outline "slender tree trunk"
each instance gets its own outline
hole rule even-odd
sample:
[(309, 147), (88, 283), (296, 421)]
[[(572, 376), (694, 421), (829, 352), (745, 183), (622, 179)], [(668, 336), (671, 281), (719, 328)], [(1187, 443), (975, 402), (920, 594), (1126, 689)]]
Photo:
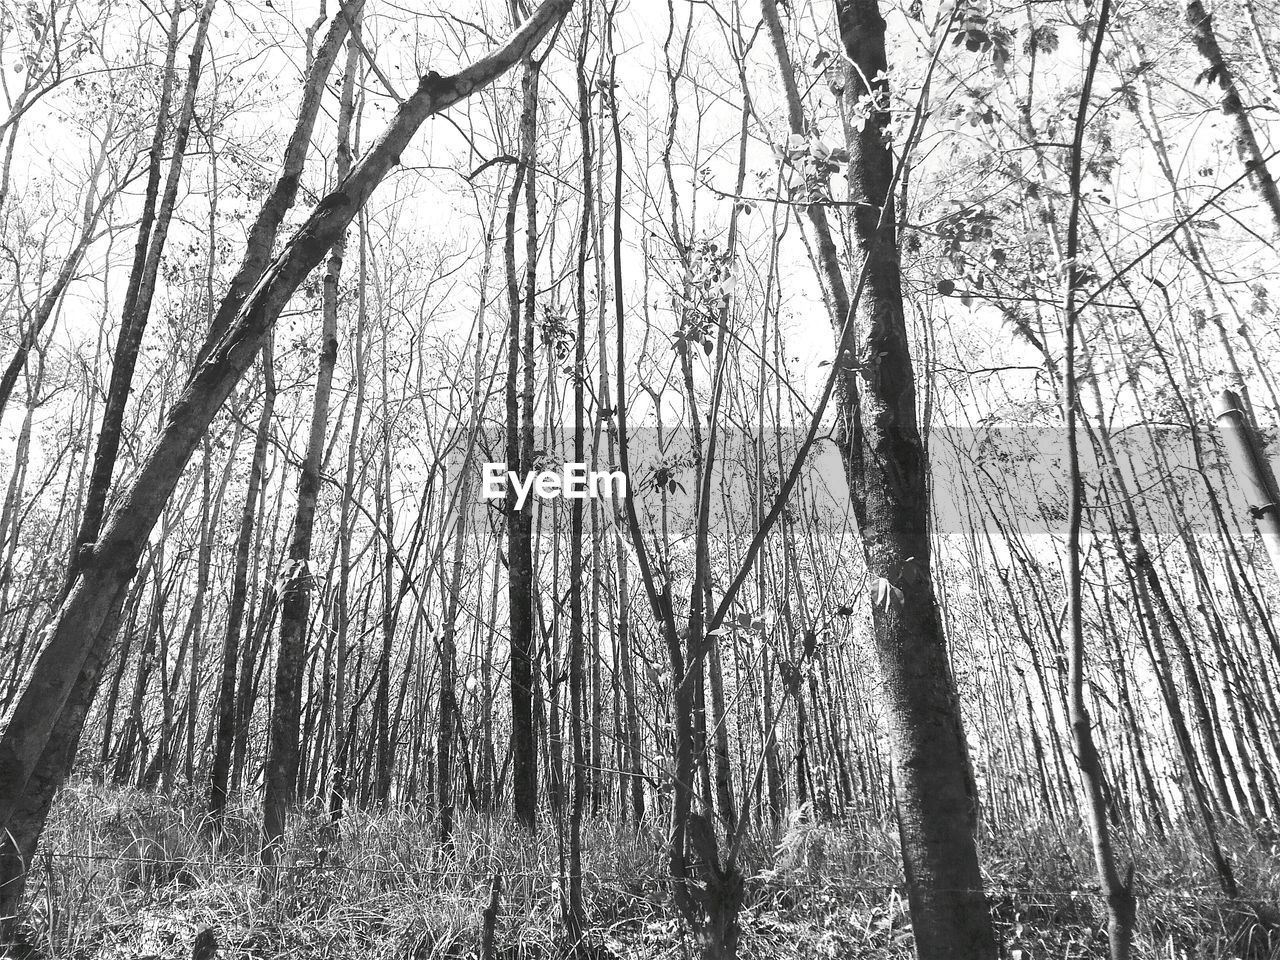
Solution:
[[(312, 133), (329, 74), (351, 26), (362, 11), (363, 0), (349, 0), (338, 11), (318, 51), (308, 65), (298, 116), (285, 149), (281, 173), (251, 227), (243, 260), (216, 313), (205, 344), (197, 358), (197, 364), (206, 359), (213, 344), (223, 335), (251, 290), (265, 270), (282, 221), (294, 203)], [(237, 640), (246, 597), (242, 590), (237, 608), (237, 584), (241, 584), (240, 551), (243, 543), (246, 571), (255, 497), (251, 478), (250, 499), (246, 502), (237, 544), (236, 563), (224, 650), (222, 682), (227, 700), (220, 691), (219, 714), (210, 805), (216, 822), (225, 800), (228, 785), (220, 764), (230, 769), (234, 751), (222, 754), (225, 735), (231, 743), (230, 731), (234, 728), (235, 683), (226, 680), (228, 645)], [(267, 391), (255, 441), (254, 465), (258, 467), (260, 485), (275, 391), (269, 338), (264, 338), (264, 380)]]
[(268, 443), (276, 393), (271, 340), (268, 336), (262, 355), (264, 394), (256, 429), (249, 478), (238, 528), (234, 554), (230, 598), (228, 603), (226, 631), (224, 635), (216, 710), (216, 730), (210, 780), (209, 810), (212, 823), (220, 830), (228, 796), (235, 729), (236, 683), (241, 659), (240, 637), (248, 593), (248, 577), (250, 554), (254, 538), (257, 505), (264, 479)]
[[(378, 663), (374, 713), (376, 735), (375, 801), (383, 808), (389, 803), (398, 723), (393, 722), (390, 699), (391, 666), (396, 620), (396, 606), (393, 602), (395, 548), (394, 543), (395, 511), (390, 484), (392, 466), (390, 448), (391, 421), (386, 419), (381, 430), (382, 464), (381, 475), (377, 483), (378, 519), (385, 524), (385, 537), (380, 582), (382, 593), (380, 624), (381, 646)], [(390, 410), (387, 394), (386, 352), (384, 348), (383, 355), (382, 382), (384, 402)], [(411, 648), (404, 675), (407, 681), (411, 674), (412, 654)]]
[[(521, 164), (512, 189), (506, 221), (507, 235), (505, 249), (509, 311), (509, 328), (506, 397), (506, 429), (507, 469), (521, 475), (533, 467), (533, 435), (534, 321), (538, 240), (537, 233), (536, 132), (539, 67), (530, 57), (524, 62), (522, 82), (523, 104), (520, 124)], [(530, 832), (537, 830), (537, 744), (533, 708), (533, 603), (532, 504), (527, 502), (518, 510), (513, 492), (506, 497), (508, 556), (508, 592), (511, 639), (509, 660), (512, 737), (513, 808), (518, 821)], [(515, 238), (517, 203), (522, 189), (526, 198), (526, 276), (522, 298), (515, 262)], [(523, 387), (517, 384), (523, 355)]]
[[(623, 533), (624, 513), (622, 505), (615, 503), (615, 563), (618, 597), (618, 617), (617, 622), (619, 665), (622, 676), (631, 807), (635, 823), (640, 824), (645, 818), (645, 803), (643, 758), (636, 696), (628, 561)], [(624, 329), (622, 278), (622, 199), (624, 184), (622, 141), (617, 98), (612, 94), (608, 97), (611, 133), (614, 149), (614, 191), (612, 207), (612, 258), (615, 325), (620, 332)], [(608, 353), (604, 331), (605, 317), (602, 308), (600, 320), (600, 396), (605, 404), (610, 394), (608, 376)], [(617, 409), (608, 422), (607, 444), (610, 470), (617, 462)], [(616, 90), (616, 54), (613, 48), (613, 21), (611, 17), (607, 25), (610, 54), (610, 90)], [(616, 374), (619, 379), (627, 374), (620, 366)]]
[[(262, 837), (262, 890), (267, 893), (274, 891), (289, 809), (297, 800), (299, 761), (299, 732), (303, 674), (314, 572), (311, 566), (312, 537), (329, 414), (330, 398), (338, 348), (338, 287), (345, 249), (345, 229), (335, 236), (323, 283), (322, 322), (315, 390), (309, 433), (297, 490), (297, 502), (281, 597), (280, 628), (266, 765)], [(351, 166), (350, 130), (354, 107), (359, 21), (352, 24), (338, 114), (336, 182), (341, 185)]]
[(76, 577), (82, 552), (90, 551), (99, 534), (116, 463), (126, 408), (136, 362), (148, 321), (168, 232), (177, 200), (188, 138), (194, 115), (197, 88), (207, 32), (214, 0), (205, 0), (198, 16), (196, 37), (190, 58), (185, 95), (175, 132), (168, 172), (157, 207), (169, 109), (175, 79), (174, 62), (178, 45), (180, 5), (174, 6), (156, 130), (151, 147), (146, 197), (135, 249), (133, 268), (129, 279), (101, 425), (78, 536), (77, 551), (69, 566), (68, 583)]
[[(448, 851), (453, 849), (454, 802), (452, 772), (454, 727), (462, 720), (457, 714), (456, 692), (457, 678), (456, 632), (460, 601), (462, 571), (466, 552), (467, 520), (471, 505), (471, 457), (465, 456), (460, 468), (461, 493), (456, 508), (454, 552), (446, 596), (447, 604), (439, 651), (440, 670), (436, 748), (436, 793), (440, 842)], [(477, 374), (479, 365), (479, 344), (477, 346)], [(478, 404), (479, 400), (473, 391), (473, 397)]]
[(349, 793), (350, 745), (347, 716), (349, 659), (350, 593), (353, 505), (358, 497), (357, 474), (365, 399), (366, 327), (368, 316), (368, 273), (367, 234), (362, 216), (359, 232), (359, 271), (357, 295), (357, 315), (352, 362), (355, 389), (344, 476), (339, 505), (338, 582), (334, 603), (336, 655), (333, 698), (334, 756), (329, 798), (329, 816), (335, 824), (341, 819)]
[[(568, 896), (564, 912), (566, 930), (575, 955), (586, 953), (582, 939), (585, 933), (586, 919), (582, 885), (582, 827), (588, 791), (588, 762), (585, 725), (586, 702), (584, 602), (583, 589), (585, 540), (584, 533), (584, 502), (581, 496), (574, 496), (570, 503), (569, 572), (570, 627), (569, 635), (570, 736), (573, 766), (568, 859)], [(587, 268), (594, 202), (593, 161), (586, 54), (591, 32), (591, 5), (586, 5), (577, 61), (577, 106), (582, 155), (582, 213), (577, 241), (576, 290), (576, 323), (573, 368), (573, 439), (574, 463), (585, 463), (585, 415)]]
[(1106, 779), (1093, 734), (1093, 724), (1085, 700), (1085, 647), (1081, 558), (1081, 537), (1084, 491), (1078, 448), (1077, 416), (1079, 411), (1075, 348), (1079, 322), (1075, 303), (1083, 272), (1077, 261), (1079, 253), (1080, 186), (1083, 161), (1083, 141), (1090, 112), (1092, 87), (1111, 9), (1110, 0), (1103, 0), (1076, 119), (1070, 166), (1070, 207), (1065, 255), (1064, 312), (1065, 332), (1063, 414), (1066, 423), (1069, 488), (1067, 543), (1067, 566), (1069, 653), (1069, 715), (1080, 775), (1085, 789), (1085, 808), (1092, 841), (1096, 872), (1107, 903), (1109, 945), (1112, 960), (1127, 960), (1130, 954), (1137, 906), (1131, 889), (1131, 874), (1122, 880), (1117, 868), (1106, 816)]

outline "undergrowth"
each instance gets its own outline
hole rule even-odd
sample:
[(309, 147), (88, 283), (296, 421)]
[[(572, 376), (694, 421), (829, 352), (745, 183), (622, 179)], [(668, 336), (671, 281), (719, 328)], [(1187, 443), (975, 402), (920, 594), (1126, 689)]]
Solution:
[[(532, 840), (506, 818), (459, 813), (451, 852), (438, 843), (438, 825), (427, 810), (349, 811), (336, 832), (318, 811), (295, 818), (277, 896), (265, 902), (256, 891), (256, 814), (249, 806), (229, 809), (224, 837), (215, 841), (197, 802), (81, 782), (62, 791), (29, 879), (27, 930), (32, 947), (47, 958), (188, 958), (198, 932), (211, 929), (225, 960), (272, 958), (463, 958), (479, 956), (482, 920), (495, 874), (503, 877), (495, 941), (503, 960), (564, 956), (560, 927), (562, 832), (553, 820)], [(822, 821), (799, 809), (772, 830), (756, 829), (739, 854), (748, 881), (740, 957), (751, 958), (909, 958), (911, 939), (891, 825)], [(1280, 859), (1275, 832), (1234, 827), (1223, 833), (1243, 896), (1232, 902), (1221, 896), (1196, 836), (1188, 830), (1160, 842), (1144, 840), (1121, 850), (1135, 864), (1140, 913), (1135, 956), (1181, 960), (1280, 960)], [(1103, 923), (1084, 837), (1060, 824), (1042, 823), (1001, 830), (982, 841), (986, 883), (1004, 955), (1012, 960), (1089, 960), (1106, 956)], [(671, 911), (659, 828), (594, 817), (584, 826), (584, 887), (596, 955), (663, 960), (697, 955), (692, 940)]]

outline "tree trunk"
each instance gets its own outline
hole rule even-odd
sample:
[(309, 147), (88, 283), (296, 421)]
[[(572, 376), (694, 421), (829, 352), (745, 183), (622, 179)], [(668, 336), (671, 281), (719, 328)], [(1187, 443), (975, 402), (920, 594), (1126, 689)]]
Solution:
[(334, 756), (329, 795), (329, 816), (334, 825), (341, 819), (349, 791), (350, 744), (347, 715), (350, 609), (350, 587), (353, 505), (357, 497), (357, 465), (365, 399), (365, 384), (368, 262), (366, 232), (362, 223), (359, 233), (359, 271), (357, 295), (357, 315), (352, 364), (355, 383), (353, 408), (348, 440), (346, 464), (339, 505), (338, 582), (334, 603), (336, 646), (333, 697)]
[(961, 718), (960, 706), (932, 581), (927, 459), (916, 421), (915, 384), (902, 298), (895, 215), (893, 159), (885, 137), (888, 128), (885, 23), (874, 0), (836, 0), (841, 41), (857, 71), (847, 71), (843, 96), (846, 111), (861, 98), (872, 97), (871, 119), (858, 131), (848, 128), (850, 194), (859, 204), (853, 215), (855, 240), (865, 262), (864, 285), (856, 319), (861, 345), (853, 349), (854, 317), (836, 316), (840, 329), (835, 363), (857, 368), (842, 376), (838, 436), (873, 593), (873, 628), (886, 704), (899, 829), (916, 951), (921, 960), (995, 957), (996, 949), (976, 851), (977, 800)]
[(174, 62), (178, 42), (180, 5), (174, 7), (156, 131), (151, 147), (147, 187), (142, 218), (135, 247), (134, 262), (127, 289), (106, 399), (80, 526), (68, 574), (68, 584), (77, 574), (81, 553), (91, 549), (99, 534), (118, 454), (125, 413), (136, 362), (148, 321), (168, 232), (177, 200), (188, 137), (194, 116), (197, 89), (207, 30), (215, 0), (205, 0), (198, 16), (196, 36), (189, 63), (186, 90), (175, 133), (169, 167), (157, 210), (167, 117), (174, 79)]
[[(109, 658), (127, 584), (134, 572), (143, 544), (138, 545), (124, 577), (112, 587), (109, 604), (95, 627), (83, 633), (83, 654), (72, 661), (54, 660), (64, 695), (55, 699), (30, 702), (34, 676), (14, 708), (0, 744), (0, 884), (0, 945), (15, 935), (17, 908), (25, 887), (24, 864), (28, 863), (43, 829), (55, 791), (70, 771), (103, 667)], [(112, 370), (80, 527), (69, 562), (62, 599), (73, 589), (82, 561), (93, 554), (115, 465), (124, 413), (177, 193), (186, 142), (193, 118), (198, 81), (213, 0), (206, 0), (199, 11), (187, 77), (187, 88), (176, 131), (164, 194), (156, 214), (168, 108), (174, 84), (181, 6), (175, 5), (169, 28), (159, 114), (151, 148), (144, 208), (112, 366)], [(28, 742), (19, 755), (11, 744), (10, 731), (24, 735), (23, 714), (32, 709), (40, 712), (38, 737)], [(56, 633), (35, 666), (37, 673), (56, 644)]]
[[(265, 767), (261, 888), (266, 892), (274, 890), (289, 808), (296, 802), (299, 765), (299, 733), (303, 675), (313, 579), (311, 560), (312, 537), (329, 414), (330, 397), (338, 347), (338, 286), (345, 249), (345, 228), (335, 236), (323, 284), (321, 333), (315, 391), (307, 445), (298, 482), (297, 503), (281, 598), (280, 625), (268, 751)], [(354, 109), (359, 20), (352, 23), (338, 113), (336, 183), (341, 186), (351, 166), (350, 130)]]
[(1083, 271), (1076, 261), (1079, 254), (1079, 222), (1082, 202), (1080, 192), (1084, 136), (1090, 112), (1092, 87), (1111, 9), (1110, 0), (1103, 0), (1076, 118), (1070, 161), (1070, 210), (1066, 237), (1063, 322), (1065, 327), (1063, 417), (1066, 424), (1069, 491), (1067, 549), (1069, 716), (1078, 766), (1085, 792), (1085, 810), (1091, 837), (1097, 877), (1106, 900), (1109, 946), (1112, 960), (1127, 960), (1130, 954), (1137, 907), (1131, 888), (1131, 874), (1122, 880), (1117, 869), (1106, 816), (1107, 781), (1093, 735), (1093, 724), (1085, 700), (1085, 644), (1082, 589), (1081, 545), (1084, 487), (1079, 461), (1077, 420), (1080, 409), (1075, 362), (1079, 321), (1076, 304)]
[[(588, 791), (588, 762), (586, 738), (586, 679), (584, 669), (585, 626), (583, 589), (585, 540), (584, 535), (584, 500), (574, 496), (570, 503), (569, 574), (570, 627), (569, 632), (569, 717), (573, 772), (569, 832), (568, 869), (568, 896), (563, 918), (574, 955), (585, 954), (584, 938), (586, 922), (582, 883), (582, 826)], [(577, 68), (577, 107), (582, 155), (582, 212), (577, 240), (576, 289), (576, 322), (573, 367), (573, 439), (574, 463), (585, 463), (585, 414), (587, 270), (594, 200), (593, 163), (586, 53), (591, 30), (591, 6), (587, 4), (578, 51)]]
[[(327, 79), (351, 25), (361, 12), (364, 0), (348, 0), (331, 24), (325, 38), (308, 67), (297, 119), (286, 147), (280, 175), (250, 228), (246, 249), (242, 262), (216, 313), (205, 344), (197, 358), (197, 366), (233, 320), (253, 286), (262, 277), (282, 221), (293, 205)], [(255, 450), (248, 497), (241, 517), (224, 649), (214, 764), (211, 779), (210, 812), (218, 822), (224, 809), (233, 757), (235, 702), (235, 653), (246, 598), (245, 583), (257, 495), (253, 477), (260, 488), (275, 392), (269, 337), (264, 339), (263, 364), (266, 393), (255, 439)]]
[[(380, 583), (382, 595), (380, 624), (381, 646), (378, 662), (374, 714), (376, 733), (375, 800), (383, 808), (389, 803), (396, 734), (392, 718), (390, 689), (395, 617), (393, 602), (395, 512), (391, 492), (391, 463), (390, 444), (391, 422), (389, 418), (383, 421), (381, 432), (382, 470), (375, 487), (377, 500), (376, 517), (386, 526)], [(387, 397), (386, 352), (384, 348), (382, 360), (382, 382), (384, 402), (390, 407)], [(406, 683), (412, 667), (412, 648), (405, 669)]]
[[(506, 399), (506, 469), (521, 475), (533, 466), (533, 431), (534, 321), (538, 240), (536, 230), (536, 138), (538, 67), (531, 58), (525, 60), (522, 82), (523, 102), (520, 126), (521, 164), (513, 186), (506, 220), (507, 234), (505, 249), (509, 311), (509, 327)], [(532, 504), (526, 501), (523, 509), (517, 509), (515, 496), (509, 493), (506, 499), (508, 554), (508, 592), (510, 631), (510, 681), (512, 741), (513, 810), (518, 821), (531, 833), (537, 829), (537, 745), (533, 709), (533, 611)], [(517, 204), (522, 188), (526, 198), (526, 277), (522, 299), (515, 263), (515, 231)], [(523, 385), (517, 383), (523, 355)]]
[(1235, 122), (1237, 146), (1256, 191), (1269, 212), (1274, 230), (1280, 234), (1280, 190), (1269, 171), (1257, 137), (1230, 67), (1218, 43), (1211, 17), (1205, 10), (1201, 0), (1188, 0), (1186, 7), (1186, 19), (1197, 49), (1209, 65), (1203, 76), (1209, 82), (1217, 82), (1223, 93), (1221, 108)]
[[(622, 505), (615, 503), (615, 567), (617, 579), (618, 607), (617, 625), (619, 660), (624, 699), (628, 782), (630, 786), (630, 801), (635, 822), (641, 824), (645, 815), (643, 756), (636, 698), (628, 561), (623, 533), (624, 513)], [(622, 226), (623, 158), (621, 131), (616, 96), (609, 96), (611, 134), (614, 147), (614, 192), (612, 208), (612, 258), (615, 325), (619, 331), (623, 331), (625, 317), (622, 284)], [(608, 354), (604, 331), (605, 317), (602, 309), (600, 320), (600, 402), (606, 403), (609, 396)], [(608, 421), (607, 446), (610, 470), (617, 464), (617, 416)], [(613, 48), (613, 23), (611, 18), (608, 27), (610, 50), (610, 85), (616, 91), (616, 54)], [(626, 373), (620, 366), (616, 375), (620, 380)]]
[(213, 824), (220, 830), (228, 796), (235, 729), (236, 683), (241, 658), (240, 638), (248, 592), (248, 569), (255, 528), (257, 504), (264, 479), (267, 449), (276, 393), (271, 342), (268, 337), (262, 353), (264, 396), (256, 430), (249, 477), (238, 529), (234, 555), (230, 598), (228, 603), (226, 632), (224, 636), (216, 711), (216, 729), (210, 781), (209, 812)]

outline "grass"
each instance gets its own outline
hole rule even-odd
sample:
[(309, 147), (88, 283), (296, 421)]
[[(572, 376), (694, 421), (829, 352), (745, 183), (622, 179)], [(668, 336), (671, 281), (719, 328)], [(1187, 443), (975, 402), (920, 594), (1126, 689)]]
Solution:
[[(277, 898), (265, 903), (257, 896), (255, 867), (256, 815), (247, 806), (229, 811), (227, 840), (214, 843), (197, 803), (80, 781), (60, 793), (29, 887), (31, 942), (48, 958), (188, 958), (197, 932), (212, 927), (224, 958), (462, 958), (479, 956), (481, 920), (495, 872), (505, 878), (496, 941), (503, 958), (550, 958), (564, 954), (560, 935), (559, 834), (552, 822), (532, 841), (504, 817), (459, 815), (453, 853), (441, 850), (433, 817), (421, 810), (382, 812), (352, 810), (335, 837), (320, 815), (295, 817), (285, 860), (290, 866)], [(794, 811), (775, 833), (757, 831), (744, 846), (742, 860), (748, 879), (742, 958), (906, 958), (912, 955), (892, 829), (820, 822)], [(1178, 960), (1280, 960), (1280, 851), (1274, 831), (1231, 828), (1223, 833), (1244, 897), (1232, 903), (1220, 897), (1194, 834), (1183, 831), (1160, 845), (1148, 840), (1122, 851), (1136, 860), (1140, 897), (1137, 956)], [(1078, 831), (1038, 823), (984, 839), (983, 857), (998, 935), (1009, 960), (1105, 957), (1102, 915), (1091, 881), (1087, 847)], [(584, 882), (594, 941), (604, 955), (662, 960), (697, 954), (670, 908), (659, 831), (595, 818), (584, 827)]]

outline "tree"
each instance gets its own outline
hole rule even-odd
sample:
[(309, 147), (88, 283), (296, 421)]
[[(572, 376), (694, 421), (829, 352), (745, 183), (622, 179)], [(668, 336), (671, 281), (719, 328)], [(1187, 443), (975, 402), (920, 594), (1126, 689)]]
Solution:
[[(118, 612), (149, 534), (209, 423), (260, 351), (269, 330), (301, 282), (314, 269), (396, 162), (402, 150), (426, 118), (459, 102), (499, 76), (544, 38), (567, 12), (571, 0), (546, 0), (503, 45), (453, 76), (427, 75), (400, 107), (387, 129), (353, 168), (340, 187), (322, 199), (293, 238), (273, 260), (224, 333), (218, 337), (169, 412), (165, 428), (89, 554), (82, 558), (80, 569), (51, 626), (49, 638), (13, 708), (0, 742), (0, 820), (7, 828), (27, 795), (29, 781), (61, 715), (86, 710), (97, 682), (73, 699), (76, 677), (91, 659), (105, 659), (103, 652), (94, 657), (94, 638)], [(65, 752), (66, 765), (54, 773), (57, 783), (66, 777), (71, 751)]]
[[(843, 0), (835, 5), (841, 41), (852, 66), (839, 81), (849, 158), (850, 195), (855, 198), (852, 233), (864, 264), (852, 299), (820, 204), (807, 207), (817, 269), (836, 339), (838, 378), (837, 442), (844, 463), (872, 590), (874, 637), (889, 719), (897, 818), (917, 952), (922, 957), (994, 957), (995, 945), (976, 852), (977, 802), (954, 681), (932, 581), (927, 457), (917, 424), (915, 382), (902, 298), (894, 192), (899, 182), (886, 136), (890, 124), (884, 21), (874, 0)], [(808, 135), (775, 4), (761, 2), (787, 93), (792, 133)]]
[[(504, 252), (509, 318), (506, 395), (506, 469), (522, 477), (534, 465), (534, 346), (538, 251), (536, 126), (541, 62), (528, 53), (522, 63), (519, 166), (509, 195)], [(515, 496), (506, 497), (507, 532), (508, 604), (510, 624), (510, 670), (512, 781), (513, 807), (517, 818), (531, 833), (537, 829), (537, 748), (534, 727), (534, 566), (532, 548), (532, 502), (518, 507)], [(518, 202), (522, 192), (525, 199), (526, 252), (523, 291), (516, 271), (515, 248)]]
[[(338, 289), (347, 236), (343, 230), (332, 245), (323, 282), (322, 325), (317, 360), (317, 372), (309, 432), (298, 481), (297, 502), (281, 596), (280, 625), (271, 716), (269, 749), (266, 762), (262, 852), (264, 890), (273, 888), (289, 807), (296, 802), (299, 761), (300, 713), (311, 596), (315, 574), (312, 564), (312, 539), (330, 404), (330, 397), (338, 350)], [(347, 41), (347, 54), (338, 110), (335, 185), (341, 185), (350, 171), (352, 161), (351, 128), (355, 110), (354, 94), (360, 37), (360, 13), (353, 14)]]
[(1078, 323), (1076, 304), (1082, 272), (1078, 266), (1081, 170), (1083, 163), (1083, 140), (1091, 106), (1092, 87), (1111, 9), (1110, 0), (1103, 0), (1076, 119), (1069, 172), (1071, 205), (1067, 227), (1066, 272), (1063, 295), (1065, 335), (1063, 405), (1067, 429), (1069, 488), (1067, 551), (1070, 692), (1069, 715), (1078, 765), (1085, 787), (1088, 818), (1098, 877), (1107, 900), (1111, 960), (1127, 960), (1130, 954), (1136, 906), (1131, 887), (1132, 867), (1127, 878), (1120, 878), (1106, 820), (1106, 779), (1094, 739), (1092, 720), (1084, 696), (1085, 646), (1080, 545), (1084, 494), (1078, 446), (1077, 418), (1079, 405), (1075, 363), (1075, 345)]

